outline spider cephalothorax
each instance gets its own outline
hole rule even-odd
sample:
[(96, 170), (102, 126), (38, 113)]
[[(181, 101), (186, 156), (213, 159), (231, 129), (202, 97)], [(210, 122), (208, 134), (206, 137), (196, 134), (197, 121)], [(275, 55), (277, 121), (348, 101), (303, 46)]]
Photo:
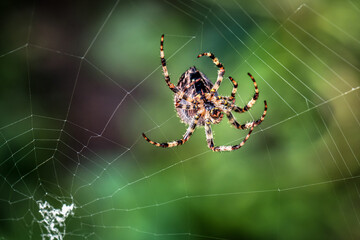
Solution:
[[(170, 78), (168, 73), (164, 56), (163, 45), (164, 36), (162, 34), (160, 46), (160, 54), (162, 66), (166, 82), (170, 89), (175, 93), (174, 100), (175, 107), (178, 115), (182, 121), (189, 126), (182, 139), (165, 143), (161, 143), (155, 142), (146, 137), (143, 132), (143, 136), (148, 142), (156, 146), (163, 147), (172, 147), (184, 144), (190, 137), (197, 126), (205, 126), (206, 135), (208, 147), (214, 151), (232, 151), (243, 146), (250, 136), (254, 128), (264, 120), (267, 110), (267, 104), (264, 100), (265, 108), (261, 118), (255, 121), (244, 124), (239, 124), (235, 119), (231, 112), (235, 112), (242, 113), (248, 111), (255, 103), (259, 95), (259, 91), (255, 80), (252, 75), (248, 73), (255, 87), (255, 93), (253, 97), (243, 109), (235, 105), (235, 97), (238, 85), (232, 77), (228, 77), (234, 85), (230, 97), (219, 96), (217, 91), (223, 79), (225, 72), (224, 67), (212, 53), (205, 53), (198, 55), (198, 58), (204, 56), (211, 58), (215, 65), (219, 68), (217, 80), (214, 84), (201, 72), (194, 66), (189, 68), (180, 78), (177, 87), (170, 82)], [(230, 123), (237, 129), (250, 129), (247, 135), (241, 143), (233, 146), (214, 146), (213, 136), (211, 128), (211, 124), (216, 124), (220, 123), (225, 113)]]

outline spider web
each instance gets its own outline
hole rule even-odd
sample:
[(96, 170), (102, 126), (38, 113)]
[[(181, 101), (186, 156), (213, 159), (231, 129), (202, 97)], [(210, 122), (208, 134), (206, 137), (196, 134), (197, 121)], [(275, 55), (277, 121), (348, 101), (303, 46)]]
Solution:
[[(0, 127), (0, 239), (216, 239), (263, 238), (271, 239), (322, 238), (356, 239), (360, 237), (359, 142), (359, 65), (360, 30), (358, 25), (360, 6), (356, 1), (276, 1), (192, 1), (113, 1), (66, 3), (62, 2), (4, 3), (2, 10), (2, 31), (0, 45), (1, 110)], [(207, 147), (203, 128), (198, 128), (187, 144), (171, 149), (155, 148), (142, 139), (141, 131), (160, 142), (179, 139), (187, 128), (179, 122), (173, 107), (173, 95), (164, 82), (159, 57), (159, 39), (165, 33), (165, 54), (172, 83), (176, 83), (180, 75), (189, 67), (195, 65), (214, 82), (217, 69), (209, 59), (196, 59), (197, 53), (212, 51), (226, 67), (225, 77), (232, 76), (239, 84), (236, 102), (242, 108), (253, 94), (253, 86), (246, 73), (252, 72), (259, 86), (261, 97), (250, 112), (236, 116), (240, 123), (258, 119), (263, 111), (263, 100), (267, 100), (269, 107), (265, 121), (255, 129), (248, 142), (240, 150), (226, 153), (213, 153)], [(225, 120), (213, 128), (216, 145), (238, 144), (247, 133), (234, 129)], [(224, 79), (219, 91), (221, 95), (230, 96), (232, 83)]]

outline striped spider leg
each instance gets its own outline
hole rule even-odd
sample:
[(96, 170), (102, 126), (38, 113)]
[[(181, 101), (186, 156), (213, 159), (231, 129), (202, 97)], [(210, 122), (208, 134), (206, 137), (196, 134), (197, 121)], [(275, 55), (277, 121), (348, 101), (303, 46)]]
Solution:
[(242, 147), (249, 138), (254, 128), (254, 125), (253, 127), (252, 125), (250, 130), (244, 139), (239, 144), (231, 146), (214, 146), (213, 133), (212, 135), (211, 123), (209, 119), (210, 118), (204, 118), (206, 119), (205, 126), (205, 132), (208, 146), (211, 150), (215, 152), (230, 151), (236, 150)]
[(234, 109), (235, 113), (236, 112), (242, 113), (248, 111), (256, 102), (259, 96), (259, 92), (257, 84), (253, 76), (249, 73), (248, 74), (253, 82), (255, 88), (255, 92), (253, 98), (246, 104), (244, 108), (241, 108), (236, 106)]
[(172, 147), (173, 147), (184, 144), (187, 140), (188, 141), (192, 134), (194, 132), (201, 114), (202, 113), (199, 113), (195, 115), (195, 116), (192, 123), (189, 126), (187, 130), (181, 139), (169, 142), (160, 143), (150, 140), (143, 132), (142, 135), (145, 139), (147, 141), (152, 144), (156, 146), (165, 148)]
[(223, 79), (223, 77), (225, 73), (225, 69), (221, 62), (215, 57), (213, 53), (207, 52), (200, 54), (197, 57), (199, 58), (203, 56), (206, 56), (212, 59), (213, 63), (219, 68), (218, 73), (218, 75), (217, 80), (215, 84), (210, 91), (212, 95), (216, 92), (217, 92), (218, 88), (219, 88), (221, 83)]

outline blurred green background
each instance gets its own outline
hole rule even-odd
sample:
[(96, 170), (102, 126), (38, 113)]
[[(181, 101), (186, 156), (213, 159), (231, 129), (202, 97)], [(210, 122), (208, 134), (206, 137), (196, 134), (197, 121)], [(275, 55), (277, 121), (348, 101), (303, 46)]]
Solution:
[[(264, 1), (235, 0), (231, 1), (198, 0), (180, 1), (137, 1), (1, 1), (0, 72), (0, 239), (49, 239), (45, 221), (39, 212), (38, 201), (47, 202), (58, 210), (64, 205), (75, 204), (74, 214), (66, 219), (66, 226), (58, 227), (65, 239), (360, 239), (360, 189), (359, 132), (360, 12), (359, 0), (302, 1), (294, 0)], [(196, 59), (199, 52), (212, 51), (226, 67), (226, 78), (231, 75), (239, 84), (236, 104), (243, 106), (251, 99), (254, 89), (247, 72), (252, 73), (259, 85), (260, 99), (250, 112), (235, 116), (240, 123), (259, 118), (263, 110), (263, 100), (267, 100), (269, 106), (267, 118), (254, 132), (243, 148), (234, 152), (214, 153), (208, 149), (203, 128), (199, 128), (185, 145), (171, 149), (155, 148), (140, 136), (143, 131), (152, 139), (161, 142), (179, 139), (187, 128), (176, 115), (173, 104), (173, 94), (166, 85), (162, 75), (159, 54), (160, 35), (165, 33), (164, 47), (171, 79), (176, 84), (181, 74), (194, 64), (214, 82), (218, 71), (209, 58)], [(247, 133), (235, 129), (225, 120), (213, 128), (216, 145), (238, 144)], [(231, 82), (225, 78), (218, 93), (229, 97), (232, 87)]]

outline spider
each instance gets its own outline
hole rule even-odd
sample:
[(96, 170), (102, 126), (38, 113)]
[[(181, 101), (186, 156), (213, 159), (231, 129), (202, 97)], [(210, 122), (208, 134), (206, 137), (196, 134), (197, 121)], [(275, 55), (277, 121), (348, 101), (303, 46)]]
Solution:
[[(165, 80), (168, 86), (174, 93), (174, 104), (178, 115), (185, 124), (189, 125), (186, 132), (181, 139), (175, 141), (160, 143), (150, 140), (143, 132), (142, 135), (146, 141), (156, 146), (166, 148), (181, 145), (188, 141), (195, 130), (196, 126), (205, 126), (205, 130), (208, 147), (213, 151), (232, 151), (241, 148), (249, 138), (254, 128), (260, 124), (265, 118), (267, 110), (267, 103), (264, 101), (265, 106), (264, 111), (260, 119), (244, 124), (239, 124), (235, 119), (232, 112), (243, 113), (249, 110), (256, 102), (259, 96), (259, 91), (254, 77), (249, 72), (248, 74), (252, 81), (255, 88), (255, 93), (251, 100), (242, 108), (235, 105), (235, 95), (237, 91), (238, 84), (230, 75), (229, 78), (233, 85), (233, 88), (230, 97), (219, 96), (217, 92), (225, 73), (225, 68), (213, 54), (209, 52), (202, 53), (197, 56), (199, 58), (203, 56), (209, 57), (218, 68), (218, 73), (217, 80), (214, 84), (201, 72), (194, 66), (189, 68), (186, 72), (182, 74), (178, 82), (177, 86), (171, 83), (166, 64), (163, 47), (164, 37), (162, 34), (160, 44), (160, 57)], [(211, 124), (217, 124), (221, 122), (225, 113), (229, 121), (235, 128), (244, 130), (250, 129), (247, 135), (239, 144), (231, 146), (215, 146), (212, 133)]]

